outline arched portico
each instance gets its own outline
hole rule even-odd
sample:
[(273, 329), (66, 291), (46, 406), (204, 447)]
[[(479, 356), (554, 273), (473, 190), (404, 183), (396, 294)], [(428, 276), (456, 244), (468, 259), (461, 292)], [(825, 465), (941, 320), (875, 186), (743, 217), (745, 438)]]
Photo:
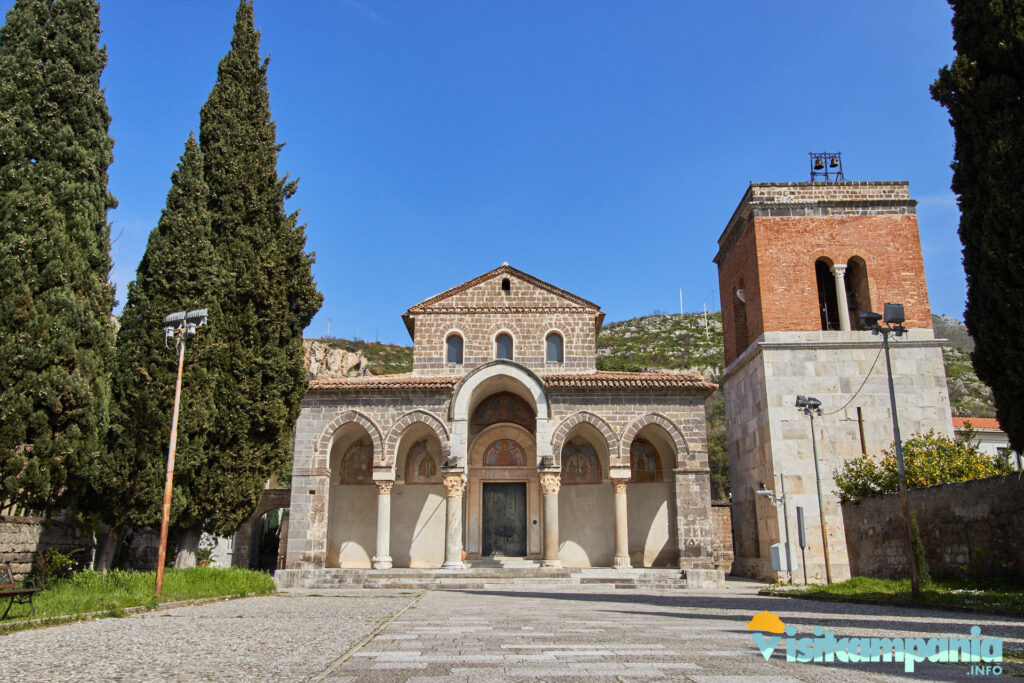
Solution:
[(451, 455), (462, 469), (466, 468), (469, 444), (469, 422), (470, 412), (476, 404), (491, 393), (504, 390), (518, 395), (532, 403), (536, 413), (536, 456), (538, 464), (544, 456), (552, 456), (551, 443), (553, 433), (550, 417), (551, 412), (548, 397), (542, 380), (527, 368), (512, 361), (496, 360), (480, 366), (468, 374), (456, 385), (449, 411), (449, 419), (452, 425), (451, 440)]

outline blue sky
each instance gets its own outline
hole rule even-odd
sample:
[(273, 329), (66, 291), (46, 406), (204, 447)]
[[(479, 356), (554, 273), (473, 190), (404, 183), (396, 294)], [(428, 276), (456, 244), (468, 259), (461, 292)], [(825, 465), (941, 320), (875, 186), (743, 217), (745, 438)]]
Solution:
[[(685, 310), (717, 309), (716, 241), (749, 182), (807, 180), (809, 151), (842, 151), (847, 180), (907, 180), (916, 199), (932, 310), (960, 317), (966, 291), (956, 230), (959, 214), (949, 187), (953, 140), (945, 112), (929, 98), (928, 85), (953, 55), (949, 7), (935, 0), (808, 2), (383, 2), (364, 0), (255, 1), (255, 13), (269, 67), (271, 104), (282, 143), (279, 171), (302, 179), (289, 208), (301, 210), (325, 303), (306, 335), (323, 336), (330, 317), (333, 335), (409, 343), (400, 313), (424, 298), (507, 262), (602, 305), (610, 322), (660, 310), (678, 312), (680, 287)], [(100, 13), (110, 60), (103, 76), (116, 144), (110, 188), (121, 204), (110, 215), (115, 243), (113, 276), (121, 302), (165, 199), (171, 171), (215, 79), (217, 63), (228, 49), (236, 3), (232, 0), (106, 1)]]

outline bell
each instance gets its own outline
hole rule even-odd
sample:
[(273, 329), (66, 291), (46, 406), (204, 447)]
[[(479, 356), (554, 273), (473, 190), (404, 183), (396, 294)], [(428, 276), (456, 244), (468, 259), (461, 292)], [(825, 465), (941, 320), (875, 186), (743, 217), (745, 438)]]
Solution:
[(829, 168), (834, 168), (838, 167), (838, 162), (836, 158), (837, 157), (832, 157), (829, 166), (831, 167)]
[(813, 165), (814, 170), (819, 171), (823, 169), (824, 168), (824, 164), (822, 162), (821, 158), (816, 158), (815, 160), (814, 167)]

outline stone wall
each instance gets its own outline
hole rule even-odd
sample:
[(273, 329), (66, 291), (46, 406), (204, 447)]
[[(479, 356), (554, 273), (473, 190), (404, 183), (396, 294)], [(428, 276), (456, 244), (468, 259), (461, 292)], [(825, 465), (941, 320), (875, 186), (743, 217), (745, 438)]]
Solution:
[[(811, 433), (808, 418), (794, 406), (797, 395), (813, 396), (821, 400), (823, 413), (815, 422), (833, 580), (849, 575), (842, 513), (834, 488), (832, 473), (843, 461), (862, 454), (858, 409), (863, 422), (866, 452), (875, 456), (892, 443), (892, 422), (884, 359), (879, 356), (880, 341), (868, 332), (767, 332), (727, 369), (721, 384), (725, 402), (736, 551), (734, 574), (771, 580), (778, 577), (770, 568), (770, 545), (785, 540), (783, 511), (753, 493), (761, 483), (780, 493), (779, 475), (785, 475), (791, 542), (796, 538), (796, 505), (804, 508), (808, 542), (808, 576), (813, 581), (825, 581)], [(910, 335), (892, 344), (893, 375), (901, 428), (905, 436), (934, 429), (937, 433), (953, 436), (940, 344), (929, 330), (912, 330)]]
[(91, 529), (83, 528), (62, 520), (37, 517), (29, 517), (0, 515), (0, 564), (11, 564), (16, 580), (23, 580), (31, 570), (35, 552), (52, 548), (64, 553), (80, 550), (72, 556), (76, 561), (88, 565), (91, 561), (94, 549), (94, 539)]
[[(513, 338), (513, 360), (535, 372), (594, 372), (596, 365), (596, 340), (601, 314), (597, 307), (570, 294), (544, 288), (525, 275), (507, 267), (499, 269), (490, 279), (479, 282), (433, 304), (413, 307), (408, 314), (415, 324), (413, 368), (417, 375), (460, 375), (495, 359), (495, 337), (503, 331)], [(445, 363), (445, 340), (452, 333), (462, 336), (464, 344), (464, 362), (459, 365)], [(555, 331), (563, 337), (564, 360), (560, 363), (547, 362), (545, 356), (546, 336)], [(502, 287), (503, 280), (510, 281), (507, 293)]]
[[(1015, 473), (1006, 476), (910, 490), (909, 498), (919, 525), (930, 571), (936, 577), (969, 577), (983, 579), (1011, 578), (1024, 581), (1024, 476)], [(907, 559), (901, 503), (897, 494), (842, 503), (851, 570), (854, 575), (882, 578), (901, 578), (907, 576)]]
[(731, 503), (723, 501), (717, 501), (712, 504), (711, 517), (714, 541), (714, 551), (716, 559), (721, 569), (727, 574), (731, 573), (734, 556), (732, 525), (732, 516)]

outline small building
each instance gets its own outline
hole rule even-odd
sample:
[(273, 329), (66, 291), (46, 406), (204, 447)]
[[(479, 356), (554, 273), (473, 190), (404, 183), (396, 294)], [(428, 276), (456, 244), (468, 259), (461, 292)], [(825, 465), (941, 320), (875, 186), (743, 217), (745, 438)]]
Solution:
[(605, 315), (596, 304), (505, 265), (412, 306), (403, 316), (414, 346), (411, 374), (312, 380), (295, 428), (293, 473), (285, 571), (327, 568), (464, 568), (463, 550), (468, 563), (514, 557), (552, 567), (671, 567), (683, 570), (689, 585), (718, 584), (723, 575), (714, 551), (704, 400), (716, 387), (699, 376), (674, 373), (599, 372), (596, 368), (596, 339)]
[(826, 574), (810, 421), (795, 405), (798, 394), (820, 399), (823, 415), (815, 421), (830, 568), (833, 581), (850, 577), (841, 509), (833, 480), (833, 471), (845, 460), (861, 454), (878, 454), (894, 441), (885, 362), (879, 337), (861, 326), (859, 312), (881, 310), (887, 301), (904, 304), (908, 334), (892, 341), (893, 373), (902, 435), (933, 430), (948, 437), (953, 434), (940, 341), (933, 334), (915, 207), (906, 182), (808, 182), (802, 183), (751, 183), (720, 236), (717, 254), (726, 366), (721, 382), (725, 402), (734, 526), (734, 574), (775, 581), (786, 574), (772, 570), (770, 547), (786, 540), (785, 516), (769, 497), (754, 495), (761, 485), (780, 494), (784, 477), (791, 543), (797, 543), (796, 508), (803, 507), (807, 533), (808, 581), (825, 582)]
[(964, 437), (968, 423), (974, 434), (974, 440), (980, 451), (994, 458), (1006, 459), (1019, 470), (1023, 469), (1021, 453), (1013, 450), (1010, 444), (1008, 436), (1002, 429), (997, 419), (993, 418), (963, 417), (952, 417), (956, 438)]

